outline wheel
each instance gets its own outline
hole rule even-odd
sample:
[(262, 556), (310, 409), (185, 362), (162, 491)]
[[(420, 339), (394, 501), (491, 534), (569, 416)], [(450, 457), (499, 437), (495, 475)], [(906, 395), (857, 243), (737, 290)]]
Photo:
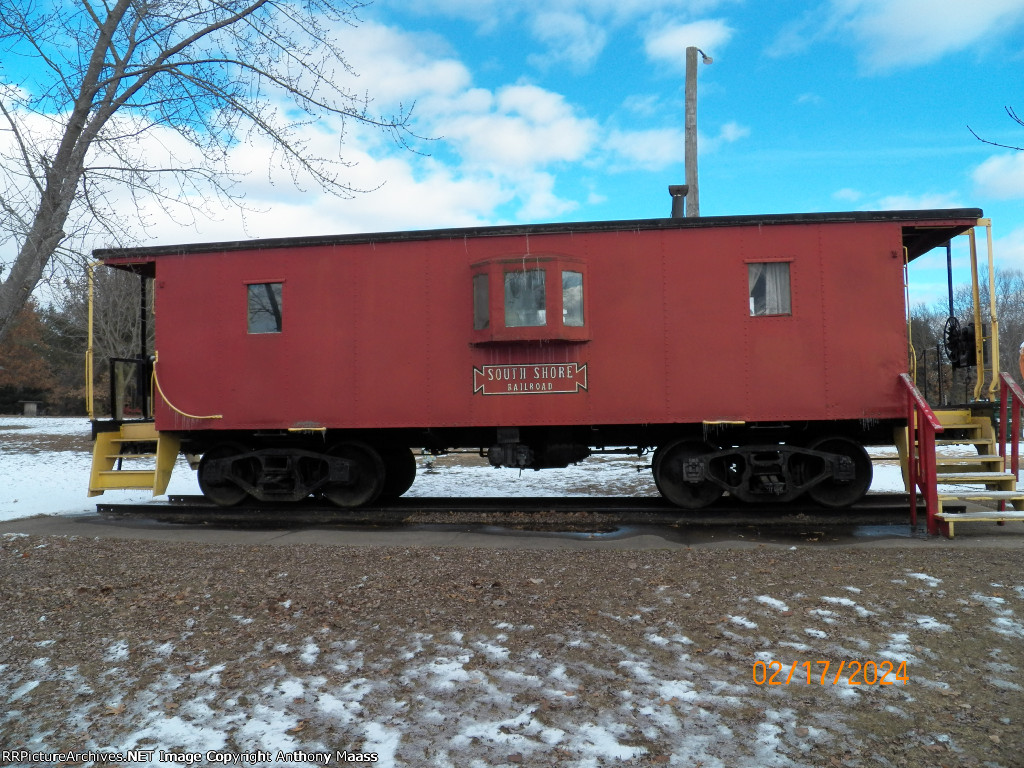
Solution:
[(850, 458), (854, 466), (854, 476), (852, 480), (840, 480), (833, 478), (828, 478), (808, 489), (807, 496), (815, 502), (827, 507), (843, 507), (848, 506), (862, 499), (871, 485), (873, 469), (869, 455), (862, 445), (850, 439), (842, 437), (827, 437), (814, 442), (808, 447), (813, 450), (836, 454)]
[(401, 446), (393, 446), (380, 450), (385, 470), (383, 486), (379, 498), (391, 501), (401, 497), (412, 485), (416, 477), (417, 465), (412, 450)]
[[(724, 489), (706, 477), (694, 477), (699, 471), (699, 464), (688, 464), (692, 460), (715, 450), (713, 446), (699, 441), (682, 440), (675, 443), (660, 447), (655, 452), (652, 464), (652, 469), (656, 485), (663, 496), (675, 505), (687, 509), (699, 509), (711, 504), (723, 495)], [(688, 481), (687, 474), (691, 476)]]
[(327, 451), (329, 455), (350, 460), (353, 464), (353, 472), (349, 483), (329, 483), (321, 492), (324, 497), (337, 506), (349, 508), (371, 503), (381, 494), (385, 479), (385, 467), (380, 455), (372, 447), (360, 442), (352, 441), (335, 445)]
[[(248, 496), (248, 492), (229, 479), (224, 477), (222, 471), (211, 471), (212, 462), (243, 455), (249, 451), (246, 447), (238, 443), (225, 442), (216, 445), (204, 454), (198, 465), (198, 484), (205, 497), (219, 506), (235, 506)], [(254, 485), (260, 471), (260, 463), (254, 459), (250, 461), (231, 461), (231, 472)]]
[(959, 361), (961, 342), (961, 329), (959, 321), (956, 316), (951, 315), (946, 321), (943, 330), (943, 345), (949, 360), (955, 364)]

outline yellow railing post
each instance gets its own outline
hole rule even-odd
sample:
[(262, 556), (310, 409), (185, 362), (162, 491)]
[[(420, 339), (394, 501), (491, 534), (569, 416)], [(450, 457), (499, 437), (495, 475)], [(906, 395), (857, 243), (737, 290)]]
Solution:
[(87, 281), (87, 347), (85, 361), (85, 397), (88, 417), (91, 421), (95, 420), (93, 382), (94, 375), (93, 371), (94, 343), (93, 328), (94, 322), (93, 318), (94, 306), (94, 269), (100, 262), (94, 262), (86, 265)]
[(989, 401), (996, 401), (1000, 390), (1000, 376), (1001, 370), (999, 328), (995, 279), (991, 219), (979, 219), (978, 224), (986, 228), (989, 283), (990, 335), (991, 343), (990, 357), (992, 377), (989, 389)]
[(980, 281), (978, 271), (976, 239), (974, 229), (968, 230), (970, 258), (970, 266), (972, 285), (972, 305), (974, 325), (976, 382), (973, 394), (973, 400), (977, 401), (980, 397), (984, 384), (985, 375), (984, 364), (984, 339), (980, 300)]
[(991, 371), (991, 379), (988, 385), (988, 400), (993, 402), (997, 399), (999, 388), (1000, 359), (999, 352), (999, 330), (992, 241), (991, 220), (984, 218), (977, 220), (976, 227), (986, 227), (986, 236), (988, 279), (988, 308), (990, 352), (990, 368), (986, 369), (984, 357), (984, 345), (985, 341), (982, 308), (980, 304), (980, 277), (978, 273), (978, 259), (976, 238), (974, 227), (967, 232), (969, 238), (972, 281), (972, 294), (975, 334), (975, 349), (977, 377), (974, 393), (974, 400), (979, 400), (985, 387), (986, 377)]

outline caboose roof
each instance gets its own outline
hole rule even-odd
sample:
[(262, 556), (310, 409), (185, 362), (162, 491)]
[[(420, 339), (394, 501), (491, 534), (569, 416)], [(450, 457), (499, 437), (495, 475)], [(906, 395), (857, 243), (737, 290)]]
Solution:
[(339, 245), (554, 234), (791, 225), (812, 225), (867, 222), (893, 222), (903, 224), (903, 242), (911, 260), (973, 227), (984, 212), (976, 208), (835, 212), (699, 217), (508, 225), (317, 236), (304, 236), (95, 250), (93, 255), (100, 260), (128, 265), (151, 261), (160, 257), (233, 251)]

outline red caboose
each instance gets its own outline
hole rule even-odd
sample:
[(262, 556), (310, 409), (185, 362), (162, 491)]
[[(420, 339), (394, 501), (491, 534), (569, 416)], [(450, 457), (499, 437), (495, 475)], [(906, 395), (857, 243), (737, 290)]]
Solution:
[[(412, 449), (480, 448), (495, 466), (558, 467), (582, 460), (594, 450), (654, 451), (653, 473), (665, 497), (684, 507), (702, 507), (726, 492), (743, 500), (788, 500), (805, 493), (825, 505), (847, 505), (866, 493), (872, 474), (864, 443), (891, 442), (894, 428), (906, 425), (906, 400), (898, 379), (909, 363), (903, 268), (907, 262), (976, 225), (981, 210), (958, 209), (672, 219), (498, 227), (284, 239), (98, 251), (97, 259), (152, 280), (156, 325), (151, 367), (153, 425), (125, 429), (122, 419), (96, 422), (98, 455), (133, 439), (166, 441), (156, 492), (178, 450), (203, 457), (198, 469), (201, 489), (218, 504), (233, 504), (246, 498), (295, 500), (319, 494), (344, 507), (402, 494), (414, 480)], [(96, 479), (91, 491), (124, 486)]]

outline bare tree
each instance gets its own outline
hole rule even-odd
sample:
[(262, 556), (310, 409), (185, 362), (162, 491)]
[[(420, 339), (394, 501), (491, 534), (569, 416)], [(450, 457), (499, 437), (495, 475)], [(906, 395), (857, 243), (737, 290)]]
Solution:
[[(944, 338), (943, 328), (949, 312), (948, 302), (944, 298), (930, 306), (920, 303), (911, 308), (912, 343), (918, 358), (918, 384), (930, 402), (937, 404), (966, 401), (971, 396), (978, 372), (971, 366), (953, 370), (944, 351), (937, 353), (936, 348), (942, 349)], [(1001, 372), (1006, 372), (1019, 382), (1021, 378), (1018, 365), (1019, 349), (1024, 339), (1024, 271), (1017, 269), (997, 269), (995, 273), (995, 289), (997, 316), (999, 323), (999, 355)], [(961, 284), (954, 289), (953, 312), (962, 327), (973, 327), (974, 319), (972, 284)], [(988, 334), (989, 282), (986, 268), (979, 273), (979, 302), (983, 310), (983, 323)], [(943, 403), (938, 398), (940, 376), (942, 380)], [(973, 347), (969, 357), (973, 361)]]
[[(49, 267), (72, 261), (97, 231), (116, 243), (124, 243), (132, 231), (124, 207), (113, 196), (126, 195), (137, 205), (144, 200), (176, 203), (210, 197), (241, 203), (228, 163), (230, 150), (241, 142), (261, 140), (274, 147), (276, 163), (288, 167), (296, 184), (310, 182), (343, 197), (358, 192), (343, 179), (346, 164), (340, 156), (319, 156), (301, 136), (301, 128), (322, 119), (350, 121), (373, 126), (403, 145), (409, 135), (410, 112), (400, 105), (390, 117), (372, 114), (369, 97), (347, 88), (353, 74), (336, 41), (339, 32), (356, 24), (361, 0), (131, 0), (84, 0), (57, 4), (0, 0), (0, 340)], [(183, 142), (190, 152), (161, 161), (143, 139)], [(17, 61), (25, 63), (15, 87), (3, 71)]]
[[(1024, 146), (1004, 144), (985, 139), (978, 135), (974, 130), (967, 126), (969, 131), (979, 140), (983, 142), (994, 146), (1016, 150), (1020, 151), (1024, 151)], [(1004, 109), (1012, 120), (1022, 127), (1024, 127), (1024, 118), (1019, 117), (1012, 107), (1006, 106)]]

